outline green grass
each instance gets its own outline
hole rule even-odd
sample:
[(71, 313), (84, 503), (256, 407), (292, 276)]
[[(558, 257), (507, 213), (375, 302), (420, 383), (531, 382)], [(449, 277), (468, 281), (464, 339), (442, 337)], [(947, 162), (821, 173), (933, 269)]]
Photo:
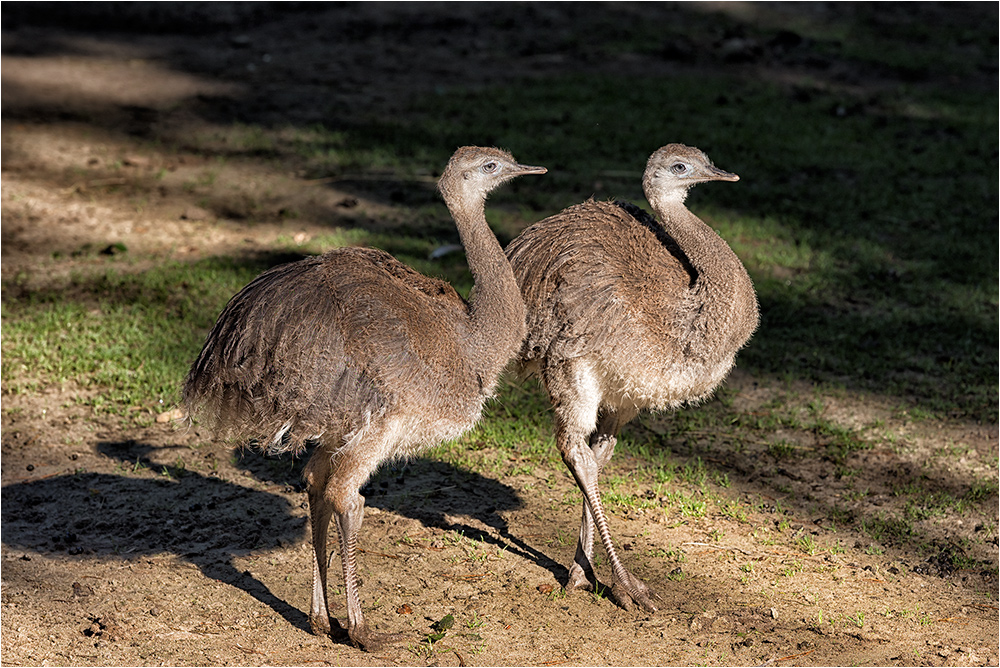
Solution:
[(5, 289), (3, 316), (3, 372), (5, 391), (13, 393), (32, 391), (43, 385), (72, 383), (95, 391), (86, 394), (89, 404), (119, 413), (134, 405), (149, 406), (176, 402), (180, 382), (218, 312), (230, 296), (266, 266), (266, 262), (241, 263), (228, 258), (214, 258), (192, 266), (172, 261), (145, 272), (131, 272), (124, 263), (109, 262), (102, 273), (72, 278), (65, 287), (25, 290), (15, 300), (8, 296), (18, 288)]
[[(829, 115), (829, 94), (817, 89), (806, 102), (796, 102), (795, 92), (754, 80), (676, 76), (668, 82), (638, 78), (625, 87), (617, 77), (569, 77), (525, 81), (497, 89), (460, 91), (416, 101), (408, 120), (332, 132), (320, 127), (294, 130), (239, 126), (225, 143), (271, 160), (305, 161), (316, 175), (348, 170), (439, 171), (453, 145), (472, 142), (513, 146), (521, 159), (550, 166), (547, 177), (497, 193), (495, 218), (514, 206), (521, 224), (594, 193), (592, 182), (603, 182), (596, 195), (641, 199), (639, 176), (646, 157), (658, 144), (677, 139), (706, 148), (724, 168), (742, 173), (741, 183), (704, 185), (691, 196), (691, 206), (716, 225), (749, 266), (761, 301), (762, 326), (740, 357), (740, 365), (753, 373), (796, 377), (898, 397), (932, 414), (996, 420), (997, 316), (997, 180), (991, 140), (998, 134), (994, 99), (961, 92), (894, 95), (866, 102), (868, 112), (842, 118)], [(133, 289), (124, 275), (75, 288), (69, 298), (42, 308), (36, 295), (5, 301), (5, 331), (27, 317), (50, 343), (72, 352), (70, 361), (57, 361), (27, 350), (24, 337), (5, 337), (5, 354), (31, 363), (28, 368), (63, 379), (82, 375), (89, 386), (119, 386), (138, 365), (136, 355), (120, 356), (108, 346), (98, 346), (94, 359), (87, 359), (88, 337), (125, 342), (196, 324), (166, 309), (160, 324), (151, 309), (162, 294), (138, 305), (103, 298), (105, 291), (143, 293), (146, 282), (167, 276), (136, 276)], [(142, 346), (150, 353), (145, 362), (160, 366), (150, 387), (162, 399), (170, 376), (178, 377), (196, 345), (191, 337), (170, 335), (157, 363), (155, 338)], [(396, 235), (382, 240), (361, 230), (346, 234), (355, 242), (383, 245), (425, 271), (437, 268), (408, 248), (428, 239)], [(442, 206), (432, 201), (415, 209), (408, 230), (431, 228), (446, 239), (453, 234)], [(241, 273), (236, 281), (218, 283), (212, 303), (222, 302), (250, 273)], [(176, 267), (174, 285), (198, 283), (201, 269)], [(468, 279), (457, 266), (444, 274), (468, 288)], [(740, 105), (717, 105), (720, 94), (740, 99)], [(223, 150), (205, 140), (199, 151)], [(172, 298), (181, 304), (191, 300), (179, 291)], [(108, 368), (118, 358), (132, 368)], [(101, 301), (100, 314), (91, 314), (93, 300)], [(212, 317), (211, 307), (194, 319)]]
[[(750, 77), (678, 75), (666, 80), (653, 77), (567, 76), (517, 81), (499, 88), (444, 90), (413, 101), (409, 114), (394, 120), (370, 120), (334, 130), (322, 126), (273, 128), (241, 124), (207, 137), (193, 137), (186, 148), (211, 155), (240, 156), (302, 165), (308, 177), (385, 172), (400, 178), (436, 174), (456, 144), (505, 144), (522, 159), (551, 167), (547, 176), (497, 192), (491, 216), (505, 231), (590, 196), (641, 199), (639, 177), (647, 155), (660, 144), (677, 140), (704, 147), (722, 167), (741, 173), (741, 183), (703, 185), (692, 194), (691, 206), (717, 227), (747, 264), (760, 296), (763, 325), (739, 359), (741, 366), (755, 373), (806, 379), (900, 398), (929, 415), (997, 419), (997, 197), (995, 93), (907, 86), (855, 95), (817, 81), (781, 86)], [(912, 51), (862, 32), (838, 45), (836, 27), (807, 26), (820, 46), (842, 60), (893, 71), (912, 61)], [(405, 233), (454, 239), (454, 233), (431, 187), (406, 189), (404, 203), (414, 208)], [(943, 67), (932, 48), (917, 69)], [(858, 110), (841, 117), (830, 110), (844, 104)], [(639, 47), (622, 39), (611, 51)], [(962, 72), (970, 65), (957, 58), (952, 65)]]
[[(796, 103), (793, 92), (758, 82), (676, 77), (665, 87), (660, 81), (639, 79), (624, 88), (616, 78), (569, 78), (558, 81), (526, 81), (504, 89), (458, 92), (429, 100), (421, 127), (442, 138), (445, 147), (464, 141), (531, 146), (532, 160), (554, 166), (554, 173), (522, 198), (524, 207), (545, 211), (573, 202), (557, 197), (599, 177), (605, 187), (595, 194), (639, 198), (638, 174), (652, 145), (677, 138), (706, 148), (725, 167), (743, 174), (743, 183), (702, 187), (691, 199), (716, 224), (748, 264), (761, 297), (763, 326), (741, 358), (741, 364), (774, 373), (781, 372), (903, 396), (914, 395), (936, 410), (968, 412), (977, 417), (995, 414), (996, 379), (983, 370), (996, 367), (996, 345), (982, 345), (996, 334), (996, 310), (996, 225), (982, 223), (996, 210), (996, 173), (989, 140), (998, 130), (990, 98), (952, 93), (919, 100), (925, 113), (913, 114), (912, 102), (892, 96), (869, 102), (870, 112), (840, 119), (829, 114), (832, 96), (816, 90), (808, 102)], [(744, 104), (719, 108), (715, 101), (722, 94), (739, 97)], [(971, 161), (985, 167), (959, 179), (950, 177)], [(684, 118), (683, 131), (652, 118)], [(488, 98), (492, 114), (477, 113)], [(713, 109), (700, 123), (699, 111)], [(603, 177), (624, 172), (629, 177)]]

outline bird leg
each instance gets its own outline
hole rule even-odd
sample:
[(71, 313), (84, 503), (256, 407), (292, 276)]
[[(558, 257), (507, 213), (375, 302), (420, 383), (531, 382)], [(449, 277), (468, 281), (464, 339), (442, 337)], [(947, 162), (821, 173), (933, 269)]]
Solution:
[(311, 632), (317, 635), (328, 635), (340, 623), (330, 616), (327, 598), (327, 577), (329, 562), (327, 554), (328, 530), (333, 511), (332, 503), (326, 498), (326, 490), (331, 474), (332, 460), (320, 444), (303, 473), (306, 481), (310, 514), (311, 534), (314, 551), (313, 586), (309, 619)]
[[(592, 591), (596, 580), (592, 564), (593, 560), (594, 521), (588, 503), (584, 501), (582, 511), (583, 513), (575, 558), (570, 570), (567, 588)], [(594, 455), (598, 470), (598, 477), (613, 455), (617, 441), (616, 436), (620, 428), (636, 417), (637, 412), (625, 409), (615, 411), (610, 409), (600, 417), (597, 428), (590, 438), (590, 447)]]
[(348, 633), (352, 641), (366, 650), (372, 651), (379, 645), (368, 628), (361, 607), (357, 576), (356, 551), (357, 536), (363, 522), (364, 498), (355, 491), (346, 510), (337, 514), (336, 520), (340, 542), (342, 566), (346, 592), (348, 619)]
[(563, 459), (575, 478), (585, 498), (586, 511), (583, 518), (577, 554), (567, 587), (572, 588), (588, 581), (588, 570), (593, 574), (591, 546), (593, 533), (589, 523), (596, 527), (614, 573), (612, 593), (621, 606), (630, 611), (635, 603), (650, 612), (655, 612), (657, 607), (654, 601), (660, 599), (646, 584), (628, 572), (617, 555), (600, 496), (598, 478), (602, 466), (607, 463), (613, 452), (614, 436), (619, 426), (634, 417), (625, 413), (608, 413), (602, 421), (601, 428), (588, 444), (588, 437), (598, 424), (598, 415), (602, 394), (600, 383), (594, 370), (585, 365), (570, 362), (549, 367), (543, 371), (543, 380), (553, 402), (557, 426), (556, 441)]
[(311, 631), (316, 635), (330, 635), (336, 621), (330, 615), (326, 597), (328, 564), (327, 551), (327, 540), (329, 525), (332, 514), (332, 505), (323, 500), (323, 486), (316, 488), (310, 485), (308, 490), (312, 539), (314, 551), (313, 585), (311, 606), (309, 618)]
[(628, 571), (621, 562), (614, 547), (607, 519), (601, 502), (597, 479), (598, 475), (598, 464), (593, 452), (585, 443), (582, 438), (569, 439), (565, 430), (560, 430), (557, 438), (564, 461), (573, 473), (584, 496), (612, 567), (614, 578), (612, 593), (617, 601), (627, 610), (632, 610), (633, 603), (637, 603), (648, 612), (654, 612), (658, 609), (655, 603), (660, 597), (643, 582)]
[(308, 463), (306, 471), (314, 547), (314, 581), (309, 625), (314, 633), (321, 634), (344, 628), (340, 622), (330, 616), (326, 594), (328, 562), (326, 542), (330, 518), (335, 517), (339, 537), (340, 553), (346, 592), (348, 620), (347, 633), (353, 643), (367, 651), (377, 651), (386, 645), (403, 639), (402, 634), (376, 634), (369, 630), (362, 611), (358, 584), (356, 555), (358, 534), (363, 523), (364, 498), (358, 491), (372, 472), (363, 457), (352, 457), (350, 453), (341, 453), (334, 462), (329, 453), (320, 447)]

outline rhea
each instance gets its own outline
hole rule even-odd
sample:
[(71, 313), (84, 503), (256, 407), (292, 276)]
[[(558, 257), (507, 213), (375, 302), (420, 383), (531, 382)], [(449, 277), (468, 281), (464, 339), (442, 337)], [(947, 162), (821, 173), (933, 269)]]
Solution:
[(524, 372), (537, 374), (553, 403), (557, 446), (585, 498), (577, 551), (569, 573), (567, 589), (591, 589), (596, 583), (592, 558), (595, 525), (613, 571), (612, 594), (626, 610), (635, 604), (652, 613), (660, 596), (626, 569), (616, 552), (598, 487), (599, 474), (613, 455), (619, 430), (643, 409), (673, 409), (707, 398), (733, 367), (736, 354), (757, 328), (759, 317), (755, 290), (741, 261), (716, 232), (684, 206), (690, 187), (707, 181), (737, 181), (739, 176), (716, 168), (701, 150), (673, 143), (651, 154), (643, 176), (643, 190), (659, 221), (630, 203), (587, 200), (527, 228), (506, 250), (525, 300), (528, 332), (519, 357)]
[(459, 147), (437, 183), (459, 232), (475, 284), (468, 303), (446, 282), (420, 274), (383, 251), (369, 248), (343, 248), (267, 270), (235, 295), (222, 312), (187, 377), (183, 394), (190, 414), (201, 416), (218, 434), (242, 441), (255, 440), (273, 452), (300, 451), (311, 445), (315, 448), (304, 469), (315, 561), (309, 626), (316, 635), (343, 628), (330, 614), (327, 599), (327, 538), (331, 517), (335, 518), (345, 587), (350, 641), (370, 652), (400, 637), (371, 632), (362, 613), (357, 573), (356, 547), (366, 502), (359, 490), (383, 461), (412, 456), (421, 449), (458, 436), (475, 425), (506, 364), (518, 351), (525, 333), (525, 309), (512, 270), (485, 217), (485, 201), (490, 191), (517, 176), (546, 173), (546, 168), (519, 164), (508, 152), (493, 148)]

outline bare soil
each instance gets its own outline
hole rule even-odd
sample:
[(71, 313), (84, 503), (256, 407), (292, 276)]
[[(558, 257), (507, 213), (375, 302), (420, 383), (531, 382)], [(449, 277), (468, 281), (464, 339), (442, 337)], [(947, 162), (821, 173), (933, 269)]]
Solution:
[[(656, 614), (624, 610), (604, 596), (562, 592), (581, 511), (573, 480), (562, 468), (527, 467), (497, 477), (424, 458), (382, 475), (369, 487), (361, 556), (363, 606), (379, 631), (409, 631), (413, 640), (375, 655), (309, 632), (307, 619), (312, 571), (306, 505), (296, 462), (234, 451), (199, 432), (156, 421), (160, 406), (135, 407), (140, 419), (122, 421), (79, 404), (89, 390), (65, 385), (29, 394), (2, 395), (2, 663), (12, 665), (998, 665), (998, 512), (995, 492), (964, 512), (952, 511), (914, 522), (912, 535), (882, 543), (830, 519), (835, 509), (873, 518), (872, 505), (898, 512), (900, 481), (963, 497), (972, 479), (996, 472), (998, 425), (909, 419), (883, 398), (842, 393), (825, 398), (824, 416), (846, 426), (880, 425), (894, 443), (852, 455), (848, 477), (820, 458), (775, 459), (764, 442), (738, 450), (707, 435), (662, 442), (680, 462), (700, 457), (728, 476), (727, 496), (749, 509), (742, 518), (716, 512), (689, 518), (672, 506), (615, 508), (610, 523), (627, 566), (658, 589), (665, 603)], [(709, 5), (686, 11), (664, 4), (576, 7), (559, 5), (340, 5), (316, 9), (214, 2), (179, 12), (168, 3), (136, 3), (129, 9), (84, 4), (62, 23), (38, 18), (54, 4), (3, 10), (3, 276), (37, 286), (99, 264), (92, 252), (122, 241), (141, 262), (253, 251), (288, 236), (301, 240), (351, 222), (392, 219), (393, 204), (374, 187), (361, 194), (311, 182), (250, 155), (232, 155), (221, 168), (185, 148), (183, 138), (237, 122), (301, 124), (396, 113), (407, 99), (442, 85), (478, 85), (555, 71), (645, 71), (732, 66), (735, 43), (666, 45), (661, 55), (607, 56), (586, 42), (548, 53), (537, 45), (561, 41), (577, 23), (696, 20), (711, 12), (779, 27), (796, 12), (851, 12), (850, 5)], [(812, 392), (737, 372), (728, 383), (737, 409), (751, 413), (777, 395)], [(779, 75), (808, 76), (808, 64), (777, 62), (752, 43), (739, 65)], [(665, 417), (643, 417), (630, 434), (667, 434)], [(850, 85), (882, 86), (878, 73), (843, 70)], [(808, 452), (820, 436), (792, 431), (778, 436)], [(605, 475), (627, 474), (643, 463), (621, 454)], [(456, 624), (433, 645), (423, 640), (447, 614)], [(889, 5), (884, 20), (912, 20), (915, 11)], [(932, 4), (921, 20), (959, 20)], [(729, 55), (684, 57), (701, 47)], [(335, 577), (331, 599), (344, 615)], [(280, 212), (293, 208), (302, 215), (289, 221)]]

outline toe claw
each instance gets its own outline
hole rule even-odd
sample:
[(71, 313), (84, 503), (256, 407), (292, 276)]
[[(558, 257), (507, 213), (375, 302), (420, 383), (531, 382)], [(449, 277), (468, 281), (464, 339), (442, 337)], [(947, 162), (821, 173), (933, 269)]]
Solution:
[(310, 630), (314, 635), (321, 636), (329, 635), (332, 627), (332, 620), (328, 615), (318, 616), (310, 615), (309, 622)]

